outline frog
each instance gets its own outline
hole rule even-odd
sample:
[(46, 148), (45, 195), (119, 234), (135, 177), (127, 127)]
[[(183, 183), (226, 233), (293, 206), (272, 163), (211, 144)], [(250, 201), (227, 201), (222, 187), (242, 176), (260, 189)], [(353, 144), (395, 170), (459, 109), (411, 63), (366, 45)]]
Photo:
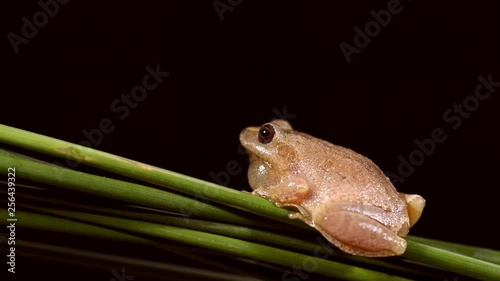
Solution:
[(398, 192), (390, 180), (373, 161), (349, 148), (331, 143), (327, 141), (293, 129), (290, 123), (283, 119), (276, 119), (259, 126), (251, 126), (243, 129), (239, 136), (240, 142), (248, 154), (249, 164), (247, 175), (252, 194), (271, 201), (278, 207), (290, 209), (289, 218), (301, 220), (318, 231), (324, 237), (343, 252), (347, 254), (370, 257), (400, 256), (405, 252), (407, 245), (405, 238), (411, 228), (421, 217), (426, 201), (421, 195)]

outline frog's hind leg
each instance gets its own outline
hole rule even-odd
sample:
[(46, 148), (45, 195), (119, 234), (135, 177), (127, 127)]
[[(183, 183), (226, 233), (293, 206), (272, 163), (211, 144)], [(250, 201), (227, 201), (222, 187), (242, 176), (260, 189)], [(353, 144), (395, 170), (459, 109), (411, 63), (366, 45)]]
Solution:
[(420, 218), (422, 213), (425, 206), (425, 199), (419, 195), (413, 194), (407, 194), (401, 193), (404, 197), (407, 205), (408, 215), (409, 217), (410, 227), (414, 225), (419, 219)]
[(403, 254), (407, 245), (406, 241), (381, 223), (365, 215), (340, 208), (339, 206), (329, 206), (314, 215), (316, 228), (332, 243), (343, 251), (352, 254), (373, 257), (379, 257), (399, 255)]

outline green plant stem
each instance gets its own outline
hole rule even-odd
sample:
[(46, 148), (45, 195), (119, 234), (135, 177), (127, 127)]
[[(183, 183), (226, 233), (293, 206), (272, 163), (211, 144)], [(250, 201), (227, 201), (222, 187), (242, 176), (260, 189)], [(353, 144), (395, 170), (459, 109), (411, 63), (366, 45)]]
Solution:
[[(171, 243), (164, 243), (148, 239), (117, 230), (64, 218), (43, 214), (26, 211), (18, 211), (15, 216), (21, 224), (23, 228), (45, 231), (61, 233), (86, 237), (103, 239), (111, 241), (116, 241), (127, 245), (132, 244), (138, 244), (158, 248), (172, 254), (180, 256), (226, 271), (230, 271), (236, 274), (243, 274), (247, 276), (253, 275), (240, 266), (233, 264), (229, 269), (226, 262), (220, 262), (212, 257), (206, 258), (193, 252), (194, 250), (186, 250), (187, 246), (184, 244), (182, 249)], [(6, 214), (3, 212), (1, 218), (3, 222), (6, 218)], [(40, 259), (46, 259), (47, 255), (40, 255)]]
[[(178, 280), (182, 279), (195, 280), (239, 281), (258, 281), (254, 278), (248, 277), (192, 267), (170, 264), (134, 258), (115, 255), (105, 253), (71, 248), (28, 241), (20, 240), (18, 244), (23, 257), (31, 257), (39, 259), (43, 259), (55, 262), (80, 266), (85, 263), (104, 270), (109, 270), (112, 278), (111, 269), (118, 264), (122, 268), (127, 268), (127, 275), (136, 274), (143, 276), (149, 276), (158, 278), (164, 276), (168, 276), (170, 280)], [(114, 268), (119, 271), (119, 268)]]
[(406, 239), (422, 244), (430, 246), (436, 247), (447, 250), (467, 256), (493, 263), (500, 265), (500, 251), (478, 247), (449, 242), (426, 238), (422, 237), (410, 236)]
[[(367, 265), (409, 273), (418, 276), (422, 273), (411, 268), (392, 264), (387, 260), (369, 258), (351, 255), (343, 254), (337, 248), (331, 247), (318, 233), (317, 238), (323, 242), (314, 242), (296, 238), (297, 236), (292, 233), (285, 235), (253, 228), (223, 223), (210, 222), (201, 220), (168, 216), (164, 214), (154, 214), (150, 212), (145, 212), (135, 208), (133, 209), (114, 206), (109, 207), (94, 205), (90, 206), (75, 202), (59, 200), (55, 198), (51, 198), (49, 192), (38, 192), (38, 198), (36, 193), (31, 195), (25, 191), (18, 193), (17, 197), (21, 200), (20, 207), (39, 212), (76, 219), (78, 216), (73, 212), (68, 212), (67, 208), (81, 212), (96, 212), (98, 213), (164, 224), (212, 233), (245, 240), (279, 247), (307, 253), (314, 253), (324, 256), (326, 255), (337, 260), (350, 261), (360, 265)], [(0, 194), (7, 192), (0, 189)], [(292, 226), (285, 225), (287, 228)], [(66, 210), (60, 208), (66, 208)]]
[[(132, 178), (170, 188), (209, 202), (216, 202), (304, 228), (303, 223), (288, 219), (289, 211), (278, 208), (264, 199), (180, 174), (85, 147), (7, 126), (0, 125), (0, 141), (13, 145), (59, 157), (70, 159), (95, 167)], [(408, 240), (408, 247), (404, 258), (452, 272), (485, 280), (500, 280), (500, 265), (485, 260), (497, 261), (497, 251), (472, 251), (466, 247), (455, 247), (450, 244), (429, 242), (428, 246), (425, 241), (414, 239), (410, 236)], [(277, 249), (266, 246), (231, 238), (225, 238), (231, 246), (226, 248), (223, 236), (170, 226), (162, 228), (155, 224), (120, 218), (113, 218), (113, 226), (121, 229), (118, 223), (131, 224), (123, 226), (125, 230), (142, 233), (139, 224), (147, 224), (154, 235), (180, 242), (201, 245), (199, 241), (176, 235), (175, 231), (184, 235), (195, 234), (207, 240), (214, 239), (207, 248), (218, 250), (222, 248), (228, 253), (242, 255), (232, 247), (240, 246), (246, 249), (261, 249), (266, 256), (259, 256), (257, 252), (249, 251), (244, 256), (264, 261), (275, 254)], [(136, 204), (164, 209), (165, 203), (154, 196), (131, 192), (124, 187), (116, 188), (98, 184), (107, 178), (94, 176), (96, 180), (84, 182), (85, 188), (76, 184), (80, 177), (92, 176), (82, 173), (74, 176), (70, 188), (105, 197), (122, 200)], [(20, 175), (32, 180), (57, 185), (70, 170), (49, 165), (54, 172), (48, 176), (36, 170), (45, 164), (6, 155), (0, 154), (0, 167), (4, 173), (7, 167), (13, 166), (12, 161), (22, 169)], [(209, 217), (224, 221), (233, 218), (235, 223), (253, 225), (254, 221), (245, 220), (244, 216), (237, 217), (232, 211)], [(304, 259), (304, 255), (281, 250), (277, 264), (284, 264), (287, 253), (291, 253), (289, 257), (296, 262)], [(191, 213), (195, 207), (192, 202), (186, 202), (189, 207), (183, 204), (179, 205)], [(93, 221), (97, 220), (103, 225), (107, 225), (108, 221), (97, 217), (92, 217)], [(463, 255), (467, 253), (474, 255), (480, 253), (481, 259)], [(68, 182), (60, 183), (60, 186), (68, 188)], [(199, 213), (208, 207), (199, 206)], [(120, 195), (125, 189), (127, 194)], [(136, 196), (143, 198), (137, 201)], [(325, 271), (328, 275), (333, 272)], [(142, 187), (141, 184), (133, 187)]]
[(0, 168), (2, 173), (6, 172), (9, 167), (16, 167), (16, 176), (21, 178), (43, 183), (50, 184), (68, 189), (122, 201), (134, 204), (176, 212), (185, 215), (195, 215), (221, 221), (228, 221), (236, 224), (249, 225), (257, 225), (261, 222), (258, 220), (252, 220), (249, 216), (237, 214), (236, 213), (214, 205), (211, 205), (170, 192), (142, 185), (84, 173), (56, 166), (24, 159), (21, 157), (14, 157), (5, 150), (0, 150)]
[[(74, 215), (81, 221), (112, 228), (118, 230), (130, 232), (165, 239), (209, 249), (229, 254), (288, 267), (290, 268), (290, 276), (292, 273), (292, 266), (297, 266), (302, 267), (306, 264), (310, 266), (314, 266), (314, 272), (322, 275), (339, 278), (345, 280), (409, 280), (404, 278), (344, 264), (293, 252), (259, 244), (218, 235), (176, 227), (134, 220), (99, 215), (74, 212)], [(31, 220), (28, 216), (24, 220)]]
[(83, 146), (27, 131), (0, 124), (0, 142), (38, 152), (73, 161), (125, 176), (168, 188), (198, 198), (244, 210), (258, 215), (275, 219), (290, 224), (302, 227), (308, 227), (303, 223), (297, 220), (292, 220), (288, 218), (289, 211), (275, 206), (266, 200), (248, 193), (244, 193), (215, 184), (164, 169)]
[[(421, 272), (406, 267), (395, 265), (387, 261), (379, 259), (375, 259), (345, 254), (341, 253), (338, 249), (329, 247), (326, 241), (321, 244), (289, 236), (242, 226), (205, 221), (201, 220), (143, 213), (126, 210), (117, 210), (109, 208), (98, 208), (94, 207), (93, 210), (98, 212), (142, 221), (146, 221), (201, 231), (225, 236), (279, 247), (323, 256), (334, 257), (338, 260), (350, 261), (360, 264), (368, 265), (409, 273), (416, 275), (421, 275)], [(22, 204), (22, 206), (35, 211), (54, 215), (63, 216), (72, 219), (78, 219), (81, 213), (72, 211), (30, 205)]]
[(413, 240), (409, 239), (407, 249), (403, 256), (404, 257), (414, 261), (420, 262), (434, 266), (447, 271), (456, 273), (482, 280), (500, 280), (500, 266), (496, 264), (477, 259), (467, 256), (417, 242)]
[[(76, 198), (75, 194), (62, 191), (56, 191), (49, 189), (32, 186), (23, 185), (18, 182), (16, 186), (17, 190), (16, 198), (21, 199), (23, 204), (30, 201), (39, 206), (48, 206), (53, 209), (61, 208), (78, 209), (83, 211), (108, 214), (125, 217), (161, 223), (165, 215), (172, 215), (184, 217), (185, 220), (189, 218), (176, 212), (171, 212), (158, 209), (153, 209), (144, 206), (130, 205), (125, 205), (119, 201), (109, 200), (99, 200), (103, 202), (96, 202), (94, 197), (83, 198), (84, 202), (80, 197)], [(289, 233), (306, 234), (314, 233), (313, 228), (307, 230), (294, 227), (293, 226), (265, 219), (263, 220), (260, 219), (252, 225), (253, 229), (257, 228)], [(0, 194), (7, 194), (7, 189), (0, 189)], [(95, 203), (92, 205), (88, 205), (88, 200), (91, 200)], [(67, 198), (73, 198), (69, 201)]]

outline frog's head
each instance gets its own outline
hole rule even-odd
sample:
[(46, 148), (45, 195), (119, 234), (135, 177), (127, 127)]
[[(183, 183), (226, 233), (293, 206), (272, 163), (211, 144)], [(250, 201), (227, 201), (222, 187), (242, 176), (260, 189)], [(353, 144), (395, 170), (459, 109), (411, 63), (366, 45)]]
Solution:
[(280, 180), (290, 169), (295, 155), (294, 146), (290, 142), (290, 136), (296, 133), (288, 122), (284, 120), (277, 119), (258, 127), (249, 127), (244, 129), (240, 134), (240, 142), (246, 150), (249, 155), (250, 160), (250, 164), (248, 172), (248, 177), (250, 185), (253, 189), (260, 188), (274, 184)]

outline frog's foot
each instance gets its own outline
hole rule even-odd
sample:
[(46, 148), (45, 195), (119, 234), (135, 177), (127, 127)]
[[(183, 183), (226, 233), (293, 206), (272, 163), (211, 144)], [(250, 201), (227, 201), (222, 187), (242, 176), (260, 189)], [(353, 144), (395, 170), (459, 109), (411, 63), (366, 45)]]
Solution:
[(403, 194), (407, 205), (408, 214), (409, 218), (410, 226), (412, 226), (418, 221), (421, 216), (422, 213), (425, 206), (425, 199), (419, 195), (413, 194), (406, 194), (402, 193)]
[(406, 241), (381, 223), (365, 215), (358, 213), (340, 209), (340, 208), (333, 207), (324, 209), (325, 212), (321, 212), (316, 215), (314, 220), (317, 228), (328, 240), (345, 252), (350, 254), (374, 257), (379, 257), (399, 255), (403, 254), (407, 245)]
[(300, 211), (295, 213), (291, 213), (287, 216), (291, 219), (297, 219), (301, 220), (305, 223), (311, 226), (311, 227), (315, 227), (314, 223), (311, 218), (310, 214), (303, 207), (299, 206), (293, 206), (299, 210)]

